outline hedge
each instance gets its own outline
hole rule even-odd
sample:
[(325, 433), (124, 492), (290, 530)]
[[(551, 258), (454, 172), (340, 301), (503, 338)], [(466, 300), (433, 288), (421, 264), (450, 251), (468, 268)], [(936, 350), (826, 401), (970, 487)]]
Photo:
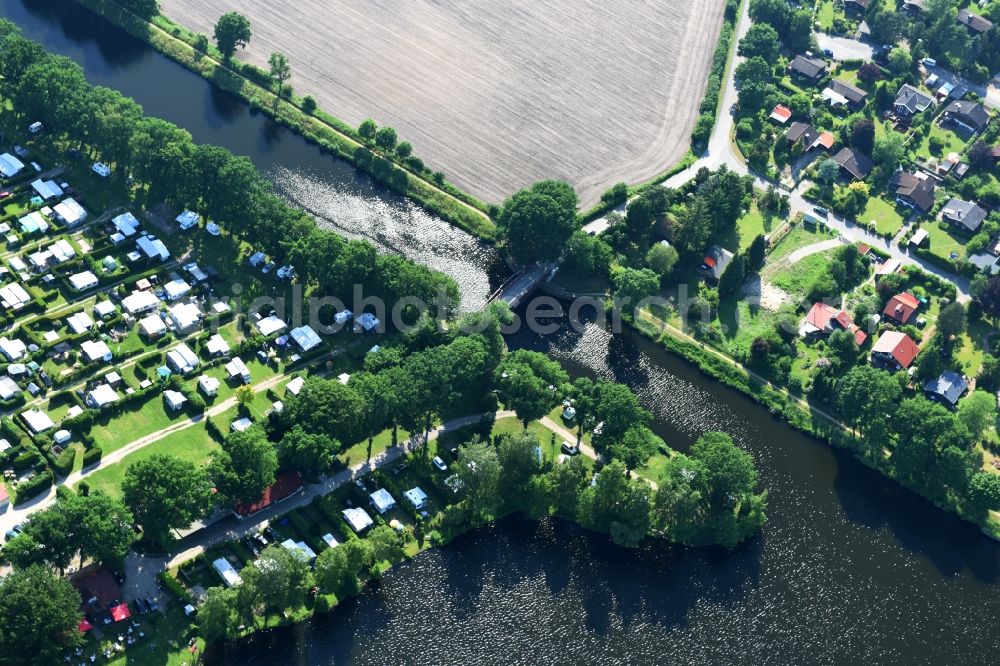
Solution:
[(83, 468), (99, 463), (102, 456), (102, 449), (98, 446), (92, 446), (85, 450), (83, 457)]
[(16, 505), (35, 497), (48, 489), (53, 484), (53, 476), (51, 472), (47, 470), (42, 472), (29, 481), (23, 481), (16, 486), (14, 504)]
[(69, 447), (62, 451), (52, 462), (52, 466), (57, 475), (64, 477), (68, 475), (72, 470), (76, 455), (76, 448)]

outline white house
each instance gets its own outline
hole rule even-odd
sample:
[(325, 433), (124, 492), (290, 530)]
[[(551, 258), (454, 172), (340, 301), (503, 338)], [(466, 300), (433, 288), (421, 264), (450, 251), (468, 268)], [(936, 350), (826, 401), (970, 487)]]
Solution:
[(57, 204), (53, 207), (53, 211), (56, 217), (64, 222), (68, 228), (72, 228), (81, 224), (87, 219), (87, 212), (76, 200), (70, 197)]
[(68, 278), (72, 286), (75, 290), (80, 292), (97, 287), (99, 283), (98, 279), (94, 273), (90, 271), (86, 271), (72, 275)]
[(147, 260), (158, 260), (162, 261), (170, 258), (170, 252), (162, 241), (148, 236), (140, 236), (136, 242), (137, 249), (144, 255)]
[(115, 304), (109, 300), (103, 300), (105, 301), (100, 301), (95, 304), (94, 309), (95, 314), (102, 319), (106, 319), (114, 315), (115, 311)]
[(360, 534), (372, 525), (373, 521), (364, 509), (357, 507), (342, 510), (342, 515), (344, 519), (356, 533)]
[(81, 350), (87, 362), (92, 363), (100, 361), (106, 362), (110, 362), (113, 357), (111, 350), (105, 342), (100, 340), (95, 341), (91, 340), (86, 340), (81, 345)]
[(321, 340), (317, 333), (308, 324), (303, 326), (290, 330), (290, 336), (304, 353), (321, 344)]
[(18, 310), (22, 308), (32, 300), (30, 295), (21, 284), (15, 282), (0, 287), (0, 305), (8, 309), (14, 310)]
[(67, 325), (74, 334), (81, 334), (91, 329), (95, 323), (91, 317), (81, 310), (67, 318)]
[(178, 372), (184, 374), (198, 367), (199, 363), (197, 356), (194, 353), (186, 344), (182, 343), (168, 352), (167, 357), (168, 364)]
[(130, 212), (125, 212), (113, 218), (112, 222), (117, 232), (126, 238), (130, 237), (136, 234), (140, 226), (139, 220)]
[(89, 406), (96, 409), (100, 409), (107, 405), (112, 404), (117, 401), (119, 397), (115, 390), (109, 384), (101, 384), (87, 393), (85, 401)]
[(199, 326), (200, 322), (201, 311), (195, 303), (189, 302), (174, 305), (168, 308), (168, 320), (171, 326), (179, 333), (186, 333), (193, 330)]
[(172, 411), (176, 411), (182, 408), (187, 399), (183, 394), (177, 391), (171, 390), (164, 390), (164, 398), (166, 406)]
[(289, 381), (286, 387), (286, 392), (290, 393), (293, 395), (298, 395), (304, 385), (305, 381), (304, 377), (298, 376)]
[(330, 548), (334, 548), (340, 545), (335, 537), (330, 533), (326, 533), (321, 537), (324, 543)]
[(173, 301), (177, 300), (187, 295), (191, 290), (191, 286), (182, 279), (178, 278), (169, 282), (164, 285), (164, 291), (168, 300)]
[(201, 375), (198, 380), (198, 388), (208, 397), (215, 397), (217, 394), (220, 387), (220, 382), (217, 378), (206, 375)]
[(12, 339), (5, 337), (0, 337), (0, 352), (11, 362), (16, 361), (25, 356), (27, 349), (25, 343), (18, 339)]
[(35, 408), (21, 413), (22, 417), (34, 434), (38, 434), (52, 428), (55, 424), (47, 414)]
[(316, 559), (316, 553), (303, 541), (296, 542), (289, 538), (281, 543), (282, 547), (293, 553), (300, 553), (306, 562), (311, 562)]
[(229, 354), (230, 350), (230, 346), (220, 334), (216, 333), (210, 337), (206, 345), (206, 349), (211, 356), (223, 356)]
[(250, 371), (240, 357), (235, 357), (230, 362), (225, 365), (227, 376), (230, 380), (239, 379), (244, 383), (249, 383), (251, 378)]
[(423, 509), (426, 505), (428, 497), (424, 491), (418, 487), (416, 487), (404, 492), (404, 497), (413, 505), (414, 509), (419, 510)]
[(166, 325), (158, 314), (154, 313), (148, 315), (139, 321), (140, 334), (149, 339), (156, 339), (165, 333), (167, 329)]
[(158, 298), (152, 292), (146, 291), (135, 291), (122, 300), (122, 306), (126, 313), (133, 316), (151, 311), (159, 308), (160, 302)]
[(174, 219), (178, 222), (180, 230), (184, 231), (197, 225), (201, 217), (196, 213), (189, 210), (185, 210)]
[(56, 263), (62, 263), (68, 261), (76, 256), (76, 249), (64, 238), (56, 241), (51, 245), (47, 249)]
[(264, 336), (269, 336), (284, 330), (287, 326), (287, 324), (276, 316), (273, 314), (256, 322), (256, 326), (261, 334)]
[(8, 375), (0, 376), (0, 400), (9, 400), (21, 392), (19, 385), (10, 377)]
[(392, 509), (396, 506), (396, 502), (389, 492), (385, 488), (381, 488), (370, 494), (370, 501), (372, 505), (380, 514), (384, 514)]
[(62, 196), (63, 190), (58, 184), (51, 180), (37, 179), (31, 183), (32, 189), (44, 200), (48, 200), (57, 197)]
[(235, 420), (231, 423), (231, 430), (235, 432), (242, 432), (252, 427), (253, 423), (249, 418), (245, 417), (240, 418)]
[(226, 586), (231, 588), (240, 585), (242, 581), (241, 577), (227, 560), (220, 557), (212, 562), (212, 565), (222, 579)]
[(24, 164), (19, 159), (8, 153), (0, 154), (0, 174), (5, 178), (11, 178), (17, 175), (24, 168)]

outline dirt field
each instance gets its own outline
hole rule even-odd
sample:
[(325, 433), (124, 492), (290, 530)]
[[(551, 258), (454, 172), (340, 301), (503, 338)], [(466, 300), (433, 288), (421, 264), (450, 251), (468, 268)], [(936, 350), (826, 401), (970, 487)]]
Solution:
[(544, 177), (564, 178), (575, 185), (584, 204), (591, 204), (614, 181), (641, 181), (672, 165), (687, 149), (722, 18), (723, 0), (513, 0), (464, 2), (460, 0), (302, 0), (293, 3), (268, 0), (161, 0), (162, 12), (181, 24), (211, 36), (213, 23), (224, 11), (237, 10), (251, 18), (254, 35), (249, 48), (237, 56), (264, 67), (270, 52), (280, 50), (290, 56), (296, 92), (315, 95), (322, 108), (355, 125), (368, 116), (395, 127), (430, 167), (444, 171), (453, 182), (488, 201), (498, 202), (517, 189)]

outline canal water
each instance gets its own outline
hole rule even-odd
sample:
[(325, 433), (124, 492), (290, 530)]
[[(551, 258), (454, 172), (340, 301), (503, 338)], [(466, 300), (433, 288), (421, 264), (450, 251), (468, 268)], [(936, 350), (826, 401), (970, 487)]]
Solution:
[[(797, 433), (736, 392), (721, 387), (633, 332), (613, 334), (594, 323), (543, 337), (527, 332), (509, 336), (510, 346), (548, 351), (576, 375), (602, 376), (632, 385), (655, 416), (655, 428), (671, 445), (684, 450), (706, 430), (725, 430), (753, 455), (769, 493), (769, 523), (761, 536), (736, 550), (678, 548), (655, 542), (631, 552), (563, 521), (509, 519), (468, 534), (446, 548), (424, 553), (326, 616), (213, 651), (208, 661), (220, 664), (721, 664), (998, 663), (1000, 654), (1000, 545), (849, 458)], [(340, 231), (370, 238), (388, 251), (398, 251), (447, 271), (462, 283), (473, 306), (486, 295), (496, 260), (490, 250), (389, 193), (218, 92), (186, 71), (64, 0), (0, 0), (0, 15), (17, 21), (29, 36), (81, 63), (92, 81), (119, 89), (139, 100), (147, 111), (187, 127), (197, 140), (214, 142), (251, 157), (288, 196)]]

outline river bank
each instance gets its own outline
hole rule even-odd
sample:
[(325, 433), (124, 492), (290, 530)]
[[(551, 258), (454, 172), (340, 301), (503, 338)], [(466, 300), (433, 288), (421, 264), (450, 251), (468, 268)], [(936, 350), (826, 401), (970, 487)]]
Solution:
[(486, 204), (452, 186), (445, 187), (444, 181), (431, 183), (432, 175), (429, 170), (415, 171), (408, 165), (394, 163), (391, 157), (376, 153), (372, 147), (364, 144), (354, 128), (323, 112), (309, 114), (302, 110), (302, 98), (295, 97), (278, 99), (275, 92), (228, 66), (211, 53), (204, 53), (195, 48), (195, 36), (158, 14), (153, 21), (147, 21), (127, 11), (112, 0), (74, 0), (80, 4), (225, 91), (248, 103), (255, 112), (263, 113), (315, 144), (371, 176), (399, 193), (409, 197), (430, 212), (487, 241), (493, 240), (495, 229)]

